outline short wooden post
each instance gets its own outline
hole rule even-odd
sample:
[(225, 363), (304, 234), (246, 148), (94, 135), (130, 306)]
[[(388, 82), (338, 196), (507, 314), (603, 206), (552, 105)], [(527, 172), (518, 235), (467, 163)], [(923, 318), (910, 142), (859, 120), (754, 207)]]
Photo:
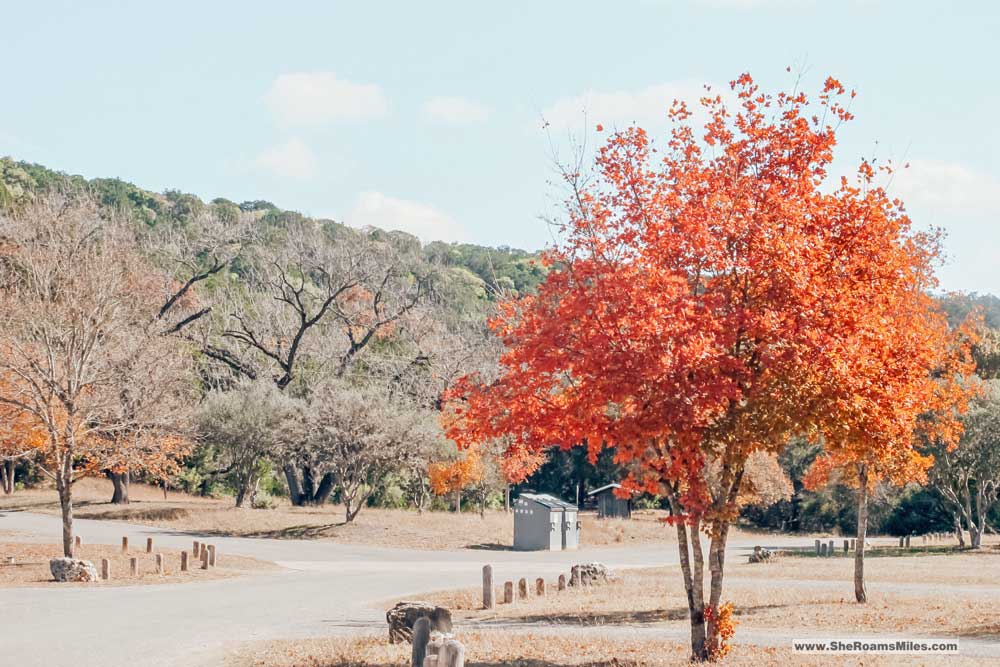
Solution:
[(189, 555), (187, 551), (182, 551), (180, 555), (180, 571), (184, 572), (188, 571), (188, 563)]
[(905, 539), (905, 548), (909, 549), (911, 545), (911, 540), (909, 535), (907, 535)]
[(138, 576), (139, 572), (139, 565), (137, 556), (130, 559), (130, 574), (134, 577)]
[(848, 539), (844, 539), (843, 544), (843, 550), (846, 554), (849, 550), (849, 545), (850, 543)]
[(82, 545), (81, 537), (78, 535), (76, 536), (75, 537), (75, 547), (79, 549)]
[(905, 539), (903, 536), (900, 536), (899, 539), (899, 548), (903, 548)]
[(122, 539), (122, 544), (121, 549), (123, 554), (127, 553), (128, 551), (128, 546), (129, 542), (127, 536), (123, 536)]
[(821, 553), (821, 540), (817, 539), (815, 541), (815, 551), (816, 555), (820, 555)]
[(158, 553), (155, 558), (157, 574), (162, 575), (164, 574), (164, 558), (163, 554)]
[(201, 550), (201, 569), (206, 570), (209, 568), (209, 559), (208, 550), (203, 546)]
[(208, 554), (209, 564), (212, 568), (216, 566), (216, 549), (215, 545), (208, 545)]
[(438, 657), (438, 667), (464, 667), (465, 653), (465, 649), (464, 645), (457, 641), (452, 639), (445, 642)]
[(820, 552), (819, 552), (821, 557), (826, 557), (827, 555), (827, 544), (825, 543), (821, 543), (820, 546)]
[(827, 555), (829, 556), (833, 556), (835, 552), (835, 546), (834, 540), (830, 539), (828, 543), (828, 548)]
[(579, 566), (573, 565), (571, 569), (569, 585), (572, 586), (581, 586), (581, 578), (579, 568)]
[(512, 581), (506, 581), (504, 584), (504, 604), (510, 604), (514, 602), (514, 585)]
[(412, 636), (411, 667), (422, 667), (427, 653), (427, 646), (430, 639), (430, 619), (424, 615), (416, 620), (413, 627)]
[(855, 552), (856, 548), (856, 538), (852, 538), (850, 541), (850, 550)]
[(197, 560), (200, 556), (200, 543), (196, 539), (193, 543), (192, 555)]
[(566, 588), (566, 578), (564, 574), (559, 574), (557, 586), (558, 591), (564, 591)]
[(518, 582), (518, 599), (521, 600), (527, 599), (528, 593), (527, 582), (525, 578), (521, 578)]
[(536, 595), (540, 597), (545, 595), (546, 584), (544, 578), (537, 578), (535, 584), (536, 582)]
[(101, 578), (104, 580), (110, 580), (111, 576), (111, 567), (110, 560), (106, 558), (101, 558)]
[(153, 553), (153, 539), (152, 537), (148, 537), (146, 543), (146, 553), (150, 554)]
[(493, 576), (493, 570), (492, 566), (488, 564), (483, 567), (482, 577), (483, 609), (490, 609), (495, 608)]

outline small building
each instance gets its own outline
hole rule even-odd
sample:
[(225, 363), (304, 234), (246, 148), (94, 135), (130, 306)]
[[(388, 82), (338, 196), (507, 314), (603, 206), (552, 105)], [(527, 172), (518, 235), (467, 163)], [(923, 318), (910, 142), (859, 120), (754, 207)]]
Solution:
[(596, 498), (597, 502), (597, 518), (614, 518), (629, 519), (631, 516), (631, 498), (622, 499), (615, 495), (615, 490), (621, 488), (621, 485), (617, 483), (612, 483), (589, 492), (587, 496)]
[(519, 551), (538, 550), (565, 550), (577, 549), (579, 542), (578, 507), (547, 494), (521, 493), (514, 504), (514, 549)]

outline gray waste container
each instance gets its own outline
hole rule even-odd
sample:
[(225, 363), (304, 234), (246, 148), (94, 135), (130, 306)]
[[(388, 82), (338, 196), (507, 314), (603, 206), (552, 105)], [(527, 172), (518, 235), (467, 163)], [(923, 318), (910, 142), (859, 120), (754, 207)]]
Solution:
[(548, 550), (575, 549), (578, 545), (577, 507), (546, 494), (522, 493), (514, 503), (514, 550)]

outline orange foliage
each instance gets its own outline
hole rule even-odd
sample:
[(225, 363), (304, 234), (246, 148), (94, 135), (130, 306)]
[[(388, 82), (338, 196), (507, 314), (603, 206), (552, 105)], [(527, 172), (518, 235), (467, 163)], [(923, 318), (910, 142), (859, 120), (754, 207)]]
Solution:
[(428, 474), (431, 490), (437, 495), (444, 495), (459, 492), (477, 483), (483, 476), (483, 465), (479, 453), (475, 451), (469, 451), (465, 456), (450, 462), (441, 462), (433, 463), (428, 466)]

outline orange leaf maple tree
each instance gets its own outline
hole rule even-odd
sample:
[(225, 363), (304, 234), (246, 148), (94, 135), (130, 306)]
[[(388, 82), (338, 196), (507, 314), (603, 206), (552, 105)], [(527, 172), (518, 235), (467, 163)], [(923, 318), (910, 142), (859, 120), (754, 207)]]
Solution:
[[(630, 471), (625, 487), (665, 496), (670, 503), (689, 608), (693, 660), (724, 656), (731, 631), (721, 597), (728, 529), (737, 515), (747, 458), (755, 452), (778, 453), (794, 435), (816, 441), (841, 433), (842, 404), (865, 411), (863, 385), (878, 376), (878, 360), (871, 358), (865, 338), (899, 333), (892, 325), (880, 330), (879, 317), (901, 302), (933, 321), (932, 304), (918, 295), (933, 285), (932, 263), (938, 252), (935, 236), (913, 232), (903, 206), (875, 184), (876, 170), (862, 162), (856, 179), (832, 179), (828, 174), (839, 126), (853, 117), (845, 105), (855, 94), (830, 77), (813, 101), (800, 91), (764, 93), (746, 73), (732, 82), (726, 96), (708, 91), (700, 101), (706, 120), (697, 132), (689, 106), (676, 101), (668, 113), (673, 125), (664, 146), (656, 146), (644, 130), (634, 126), (612, 134), (598, 153), (593, 174), (565, 173), (570, 193), (561, 241), (544, 254), (551, 271), (535, 295), (505, 303), (490, 325), (505, 345), (499, 380), (464, 377), (446, 396), (458, 417), (446, 425), (449, 437), (466, 446), (505, 436), (514, 450), (585, 446), (593, 457), (607, 446)], [(926, 376), (930, 370), (925, 355), (900, 356), (898, 372)], [(899, 446), (899, 438), (849, 440), (860, 448)], [(709, 539), (707, 590), (701, 533)], [(886, 433), (896, 433), (887, 415)]]

